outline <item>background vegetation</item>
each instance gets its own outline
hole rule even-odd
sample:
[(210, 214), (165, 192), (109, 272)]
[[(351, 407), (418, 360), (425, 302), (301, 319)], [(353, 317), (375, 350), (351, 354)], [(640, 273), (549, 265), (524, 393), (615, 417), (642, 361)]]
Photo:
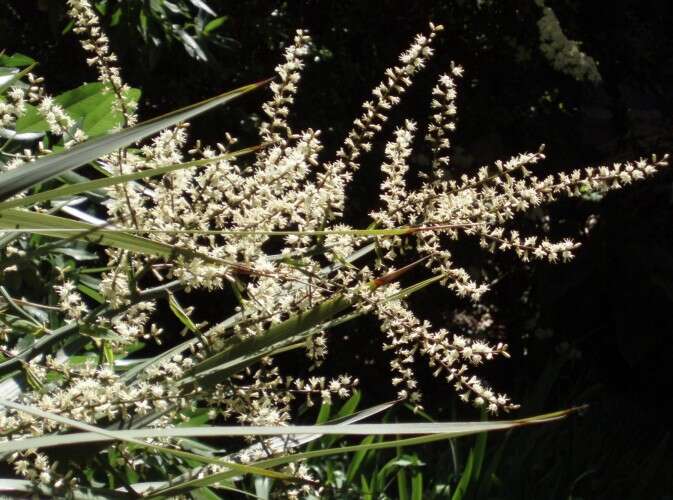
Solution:
[[(320, 1), (264, 2), (104, 0), (100, 5), (114, 50), (119, 54), (126, 81), (142, 91), (140, 114), (147, 118), (268, 76), (296, 27), (308, 28), (315, 39), (315, 61), (306, 71), (294, 112), (297, 124), (334, 131), (333, 137), (343, 137), (362, 100), (410, 38), (431, 19), (446, 26), (430, 76), (456, 60), (467, 69), (459, 99), (460, 116), (453, 167), (461, 171), (546, 143), (551, 159), (541, 167), (545, 172), (590, 163), (604, 163), (673, 150), (673, 38), (670, 34), (673, 6), (668, 2), (622, 0), (609, 2), (549, 1), (569, 38), (583, 41), (583, 50), (599, 62), (602, 83), (579, 82), (554, 70), (540, 52), (537, 25), (541, 10), (532, 0), (496, 1), (395, 2)], [(316, 466), (336, 484), (338, 471), (355, 484), (349, 492), (355, 498), (377, 488), (374, 479), (389, 460), (397, 460), (378, 488), (394, 479), (393, 497), (403, 481), (418, 481), (418, 474), (435, 486), (442, 499), (442, 484), (456, 483), (482, 446), (487, 447), (481, 480), (473, 474), (470, 494), (486, 498), (668, 498), (673, 489), (673, 449), (665, 406), (673, 388), (670, 366), (673, 292), (673, 193), (670, 172), (601, 200), (570, 200), (531, 215), (530, 224), (546, 220), (549, 235), (573, 234), (585, 244), (575, 261), (560, 268), (541, 264), (525, 266), (503, 256), (491, 257), (487, 278), (497, 282), (486, 302), (493, 304), (489, 334), (506, 339), (512, 349), (512, 359), (497, 366), (489, 376), (521, 404), (525, 415), (588, 403), (591, 409), (571, 421), (478, 442), (463, 441), (388, 455), (368, 453), (350, 474), (353, 457)], [(0, 48), (34, 57), (55, 95), (91, 79), (74, 37), (62, 34), (69, 28), (59, 1), (11, 0), (0, 5)], [(378, 350), (366, 340), (376, 326), (363, 322), (343, 328), (351, 342), (335, 345), (327, 369), (349, 372), (368, 382), (364, 400), (379, 401), (393, 396), (385, 374), (373, 369)], [(226, 129), (253, 135), (260, 96), (244, 98), (223, 112), (195, 119), (193, 136), (216, 140)], [(418, 293), (413, 304), (438, 322), (455, 321), (469, 331), (484, 314), (449, 296)], [(474, 411), (454, 403), (453, 395), (427, 377), (427, 398), (437, 402), (432, 419), (478, 418)], [(353, 186), (354, 212), (364, 213), (380, 180), (363, 168)], [(398, 113), (422, 119), (427, 110), (426, 91), (432, 83), (420, 77)], [(216, 314), (219, 306), (203, 303), (203, 315)], [(487, 491), (484, 478), (498, 477)], [(29, 280), (12, 286), (42, 286)], [(410, 418), (402, 412), (389, 418)]]

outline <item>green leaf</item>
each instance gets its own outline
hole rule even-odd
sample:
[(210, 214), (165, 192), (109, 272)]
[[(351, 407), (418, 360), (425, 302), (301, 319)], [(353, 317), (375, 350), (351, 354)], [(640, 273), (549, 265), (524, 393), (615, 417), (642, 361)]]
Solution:
[(31, 64), (30, 66), (16, 73), (12, 74), (11, 78), (7, 79), (4, 83), (0, 84), (0, 95), (6, 89), (10, 87), (13, 83), (20, 79), (28, 73), (34, 68), (35, 64)]
[(474, 450), (471, 450), (467, 460), (459, 482), (456, 488), (452, 497), (452, 500), (461, 500), (464, 498), (468, 491), (469, 486), (472, 481), (474, 462)]
[[(123, 114), (119, 111), (114, 110), (115, 94), (100, 82), (85, 84), (56, 96), (53, 101), (62, 107), (66, 113), (78, 123), (80, 128), (91, 138), (108, 132), (114, 128), (123, 124)], [(34, 106), (28, 106), (25, 114), (17, 120), (15, 129), (17, 133), (44, 132), (49, 131), (49, 126), (43, 117)], [(137, 103), (140, 96), (140, 89), (129, 89), (124, 96), (128, 99)]]
[(40, 379), (36, 375), (34, 371), (29, 364), (24, 364), (23, 366), (26, 376), (26, 380), (28, 384), (34, 391), (38, 392), (42, 392), (44, 389), (44, 385)]
[(171, 310), (174, 314), (186, 328), (193, 333), (197, 333), (200, 331), (188, 315), (181, 306), (172, 293), (169, 293), (169, 306)]
[(422, 289), (438, 281), (440, 281), (446, 277), (445, 275), (437, 275), (417, 283), (401, 290), (398, 293), (388, 297), (388, 300), (396, 300), (405, 298)]
[(200, 45), (189, 33), (182, 29), (175, 30), (182, 41), (185, 48), (190, 55), (198, 60), (206, 62), (208, 58), (202, 47)]
[(329, 418), (331, 411), (332, 404), (323, 402), (320, 408), (319, 413), (314, 424), (319, 425), (325, 423)]
[[(245, 436), (290, 436), (312, 434), (331, 435), (422, 435), (426, 437), (432, 436), (444, 439), (513, 428), (521, 426), (553, 422), (564, 418), (577, 409), (566, 410), (517, 420), (480, 422), (388, 423), (355, 424), (268, 426), (213, 426), (158, 428), (149, 428), (115, 431), (102, 429), (30, 407), (0, 399), (2, 405), (86, 431), (64, 435), (51, 435), (4, 442), (0, 442), (0, 453), (37, 448), (112, 441), (126, 441), (146, 445), (138, 440), (144, 438), (218, 437)], [(259, 462), (270, 467), (290, 461), (333, 454), (334, 450), (353, 451), (386, 448), (391, 442), (364, 444), (311, 452), (266, 460)]]
[(54, 248), (50, 250), (50, 253), (61, 254), (71, 257), (78, 262), (96, 260), (100, 257), (99, 256), (86, 250), (82, 248), (70, 247), (60, 247), (58, 248)]
[(337, 418), (344, 418), (353, 414), (356, 410), (361, 400), (362, 394), (360, 391), (355, 391), (353, 395), (343, 404), (337, 413)]
[(97, 324), (91, 323), (82, 323), (79, 328), (79, 332), (83, 335), (90, 337), (94, 339), (103, 339), (110, 340), (123, 341), (124, 338), (116, 334), (111, 330)]
[(250, 337), (233, 346), (229, 349), (214, 355), (195, 366), (189, 373), (189, 377), (182, 382), (183, 384), (196, 382), (199, 386), (206, 386), (216, 383), (223, 378), (250, 365), (258, 359), (277, 347), (283, 342), (305, 333), (329, 320), (352, 305), (349, 301), (340, 296), (336, 296), (306, 311), (298, 313), (286, 320), (270, 327), (264, 334)]
[(367, 500), (371, 500), (372, 498), (372, 494), (371, 485), (369, 485), (364, 475), (361, 475), (360, 478), (361, 488), (364, 495), (364, 499)]
[(79, 240), (101, 243), (103, 245), (139, 253), (168, 257), (176, 254), (175, 248), (167, 245), (144, 238), (126, 234), (122, 232), (102, 232), (99, 227), (86, 223), (51, 215), (15, 209), (0, 211), (0, 227), (5, 229), (30, 232), (47, 236), (65, 238), (70, 238), (74, 237)]
[(111, 134), (98, 137), (77, 145), (67, 151), (51, 154), (14, 170), (0, 174), (0, 201), (45, 180), (49, 179), (67, 171), (88, 163), (116, 150), (122, 148), (156, 133), (166, 128), (188, 120), (202, 113), (253, 90), (267, 83), (267, 80), (240, 88), (156, 118), (127, 129)]
[(109, 365), (114, 366), (115, 362), (115, 357), (114, 352), (111, 345), (109, 341), (104, 341), (103, 344), (103, 352), (105, 360)]
[[(475, 445), (473, 449), (474, 455), (474, 479), (476, 483), (480, 478), (482, 469), (486, 453), (487, 435), (486, 433), (482, 433), (477, 436)], [(485, 416), (485, 410), (484, 413)]]
[[(424, 444), (467, 435), (474, 433), (466, 429), (462, 432), (447, 434), (436, 434), (404, 439), (399, 439), (364, 445), (347, 446), (301, 453), (259, 461), (255, 465), (261, 467), (271, 467), (309, 459), (346, 453), (356, 452), (363, 449), (376, 450)], [(188, 481), (165, 488), (155, 493), (159, 494), (188, 490), (196, 485), (205, 486), (234, 477), (236, 473), (225, 472), (198, 480)], [(500, 425), (511, 425), (511, 427), (504, 427), (499, 429), (491, 428), (490, 431), (548, 422), (560, 419), (579, 409), (572, 409), (559, 412), (507, 422), (499, 422)], [(478, 433), (487, 430), (483, 427)], [(484, 425), (483, 421), (475, 424)], [(391, 425), (389, 424), (374, 424), (378, 425)]]
[[(346, 483), (352, 483), (357, 475), (359, 471), (360, 467), (366, 456), (369, 450), (365, 448), (356, 452), (349, 465), (346, 476)], [(374, 442), (375, 436), (373, 435), (369, 435), (364, 438), (361, 442), (361, 446), (365, 446), (370, 444)]]
[(145, 7), (139, 12), (139, 21), (141, 29), (141, 32), (145, 41), (147, 41), (148, 29), (148, 20), (147, 15), (145, 11)]
[(198, 8), (203, 10), (212, 16), (216, 16), (217, 15), (204, 0), (190, 0), (193, 5)]
[(496, 473), (504, 456), (507, 447), (509, 434), (508, 433), (495, 451), (490, 453), (490, 459), (487, 467), (484, 472), (482, 479), (479, 481), (476, 494), (476, 498), (490, 498), (490, 493), (494, 483), (494, 479), (496, 479)]
[[(37, 494), (42, 495), (42, 498), (57, 498), (62, 492), (60, 491), (56, 492), (51, 488), (42, 484), (37, 484), (33, 481), (16, 479), (0, 478), (0, 493), (15, 493), (17, 497), (23, 497), (27, 498)], [(76, 488), (68, 490), (69, 497), (73, 500), (105, 500), (115, 498), (128, 498), (128, 493), (113, 490), (96, 488), (90, 488), (81, 486)]]
[(100, 304), (104, 304), (105, 300), (104, 296), (99, 292), (97, 288), (92, 288), (90, 281), (88, 284), (86, 281), (87, 275), (79, 275), (79, 281), (77, 285), (77, 289)]
[[(344, 418), (353, 413), (357, 408), (361, 400), (362, 394), (360, 391), (355, 391), (353, 395), (342, 405), (338, 412), (336, 416), (338, 418)], [(335, 442), (339, 440), (340, 436), (328, 436), (324, 441), (324, 446), (329, 447), (333, 446)]]
[(217, 29), (221, 26), (228, 20), (228, 16), (222, 16), (212, 20), (208, 23), (206, 25), (203, 30), (204, 33), (208, 34)]
[[(111, 130), (124, 124), (124, 119), (123, 114), (119, 111), (115, 111), (113, 106), (114, 100), (114, 95), (110, 92), (93, 97), (87, 102), (82, 102), (77, 108), (70, 106), (66, 109), (76, 122), (80, 122), (80, 128), (91, 138), (110, 132)], [(137, 102), (140, 98), (141, 90), (133, 88), (126, 92), (125, 97), (128, 101)]]
[(423, 500), (423, 475), (419, 470), (412, 478), (412, 487), (411, 500)]
[(204, 426), (209, 420), (208, 412), (210, 411), (206, 408), (199, 408), (192, 412), (182, 412), (187, 415), (189, 419), (185, 422), (182, 422), (176, 425), (181, 427), (185, 427)]
[[(51, 420), (64, 425), (85, 431), (90, 434), (105, 438), (104, 442), (110, 440), (127, 442), (145, 448), (151, 449), (165, 454), (196, 461), (201, 463), (222, 465), (237, 473), (253, 474), (280, 479), (293, 480), (292, 475), (271, 471), (257, 467), (229, 462), (216, 458), (204, 456), (147, 443), (131, 437), (118, 435), (121, 431), (111, 431), (42, 410), (29, 406), (17, 403), (0, 398), (0, 405), (41, 418)], [(55, 437), (67, 440), (69, 435), (63, 436), (44, 436), (44, 438)], [(16, 440), (7, 443), (17, 443), (23, 440)]]
[(110, 18), (110, 26), (113, 27), (118, 25), (121, 20), (122, 16), (122, 11), (121, 7), (118, 7), (113, 13)]
[(375, 475), (375, 482), (379, 489), (385, 489), (385, 486), (387, 479), (393, 472), (407, 468), (420, 466), (424, 465), (418, 458), (416, 455), (407, 455), (402, 453), (402, 449), (398, 447), (396, 456), (387, 462)]
[(397, 476), (398, 498), (400, 500), (408, 500), (408, 481), (406, 471), (402, 468), (397, 472)]
[[(362, 411), (354, 414), (361, 397), (361, 391), (354, 391), (353, 395), (346, 401), (338, 413), (336, 420), (342, 420), (349, 423), (357, 421), (366, 417), (362, 417), (368, 410)], [(316, 420), (316, 425), (320, 425), (326, 423), (330, 416), (332, 404), (322, 403), (318, 416)], [(336, 436), (330, 436), (325, 440), (325, 447), (330, 447), (339, 438)], [(318, 444), (318, 441), (310, 443), (307, 449), (308, 451), (315, 449)], [(388, 408), (393, 405), (393, 403), (387, 403)], [(382, 407), (375, 412), (383, 411)], [(343, 407), (347, 407), (345, 411)]]
[(11, 56), (5, 55), (0, 55), (0, 66), (13, 67), (21, 67), (33, 65), (37, 62), (29, 57), (23, 54), (15, 53)]

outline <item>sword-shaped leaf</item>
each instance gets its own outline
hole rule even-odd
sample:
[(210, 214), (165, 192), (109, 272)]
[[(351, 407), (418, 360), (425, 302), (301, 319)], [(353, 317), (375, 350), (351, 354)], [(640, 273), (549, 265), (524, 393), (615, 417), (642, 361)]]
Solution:
[(123, 175), (112, 176), (63, 186), (31, 195), (6, 201), (0, 203), (0, 210), (27, 206), (61, 197), (70, 196), (128, 182), (162, 175), (183, 169), (205, 165), (232, 159), (256, 151), (260, 147), (250, 147), (210, 159), (196, 160), (183, 163), (159, 167)]
[[(255, 463), (256, 467), (275, 467), (289, 463), (327, 456), (370, 450), (385, 449), (424, 444), (449, 439), (487, 432), (511, 429), (518, 427), (552, 422), (563, 418), (579, 409), (571, 409), (548, 414), (514, 420), (495, 422), (455, 422), (441, 423), (436, 427), (435, 432), (410, 438), (400, 439), (324, 449), (282, 456), (274, 458), (262, 460)], [(209, 486), (233, 477), (237, 474), (232, 471), (225, 471), (196, 479), (186, 479), (182, 481), (175, 481), (163, 488), (148, 494), (147, 498), (167, 497), (197, 488)], [(388, 434), (387, 430), (394, 430), (382, 426), (419, 426), (417, 434), (422, 434), (420, 429), (423, 424), (357, 424), (364, 430), (367, 426), (369, 431), (365, 435), (375, 435)], [(320, 433), (327, 434), (331, 432), (323, 432), (327, 426), (313, 426), (320, 429)], [(357, 427), (354, 425), (342, 425), (334, 427)], [(338, 432), (342, 434), (355, 434), (355, 432)]]
[(97, 159), (118, 149), (122, 148), (154, 134), (166, 128), (188, 120), (202, 113), (266, 84), (267, 80), (245, 86), (142, 123), (130, 128), (111, 134), (102, 136), (86, 141), (66, 151), (49, 155), (10, 171), (0, 174), (0, 199), (3, 200), (36, 184)]
[[(84, 431), (88, 436), (103, 437), (103, 441), (120, 441), (156, 451), (165, 454), (206, 464), (215, 464), (224, 466), (237, 473), (261, 475), (278, 479), (294, 479), (290, 475), (253, 466), (244, 465), (226, 461), (218, 458), (205, 456), (148, 443), (129, 435), (122, 435), (123, 431), (111, 431), (69, 418), (26, 405), (10, 401), (0, 398), (0, 405), (40, 418), (47, 419), (72, 428)], [(66, 435), (44, 436), (44, 438), (59, 438), (67, 441), (69, 437), (76, 434), (68, 434)], [(13, 440), (2, 444), (18, 444), (23, 440)], [(6, 450), (0, 448), (0, 453)]]

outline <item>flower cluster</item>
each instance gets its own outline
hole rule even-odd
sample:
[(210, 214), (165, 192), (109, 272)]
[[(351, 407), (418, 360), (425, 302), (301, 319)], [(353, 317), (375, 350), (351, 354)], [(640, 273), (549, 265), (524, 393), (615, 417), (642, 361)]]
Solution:
[(52, 98), (46, 97), (40, 102), (38, 108), (39, 112), (45, 119), (52, 133), (58, 135), (65, 135), (75, 124), (74, 120), (69, 116), (65, 112), (62, 107), (55, 103)]
[(74, 23), (74, 32), (81, 36), (82, 48), (88, 53), (87, 64), (96, 68), (100, 81), (112, 91), (116, 97), (115, 102), (119, 111), (123, 113), (127, 125), (132, 125), (138, 120), (135, 111), (135, 102), (129, 98), (127, 94), (130, 88), (122, 81), (116, 55), (110, 51), (108, 37), (102, 30), (99, 20), (89, 0), (68, 0), (69, 15)]
[[(87, 139), (86, 135), (77, 125), (73, 119), (44, 89), (44, 78), (29, 72), (26, 76), (28, 81), (23, 87), (18, 84), (10, 88), (6, 95), (6, 100), (0, 100), (0, 129), (8, 126), (9, 130), (5, 130), (3, 135), (12, 138), (16, 132), (14, 128), (18, 120), (26, 114), (30, 105), (35, 106), (35, 110), (46, 122), (50, 131), (54, 136), (63, 138), (63, 146), (67, 149)], [(10, 159), (1, 167), (5, 170), (12, 170), (27, 162), (34, 161), (37, 157), (51, 154), (51, 150), (46, 147), (41, 139), (34, 150), (26, 148), (19, 153), (4, 153)]]
[[(443, 27), (431, 24), (426, 35), (418, 35), (376, 88), (333, 158), (322, 159), (321, 132), (313, 129), (292, 130), (288, 115), (312, 40), (306, 31), (298, 31), (271, 86), (271, 99), (261, 107), (267, 117), (259, 129), (262, 146), (251, 160), (228, 157), (238, 140), (229, 134), (216, 146), (190, 145), (187, 123), (165, 131), (140, 148), (108, 156), (101, 163), (121, 174), (178, 163), (194, 156), (204, 160), (200, 166), (108, 189), (108, 224), (177, 249), (171, 258), (107, 249), (108, 265), (97, 284), (103, 307), (90, 313), (69, 275), (56, 290), (64, 319), (105, 353), (74, 368), (55, 356), (22, 361), (36, 390), (23, 393), (21, 400), (38, 408), (92, 423), (107, 424), (120, 421), (165, 427), (187, 420), (190, 412), (206, 407), (208, 419), (250, 425), (284, 426), (291, 422), (294, 401), (300, 396), (310, 405), (350, 396), (360, 382), (347, 374), (329, 378), (316, 374), (308, 379), (285, 374), (275, 355), (303, 345), (313, 371), (329, 353), (330, 326), (362, 314), (373, 314), (381, 324), (383, 349), (390, 352), (391, 383), (398, 396), (421, 409), (422, 391), (415, 373), (422, 361), (463, 400), (494, 413), (516, 409), (517, 405), (482, 381), (476, 371), (485, 362), (508, 355), (506, 344), (489, 342), (477, 335), (458, 334), (418, 316), (404, 299), (416, 289), (403, 289), (398, 280), (411, 268), (424, 266), (429, 280), (477, 303), (488, 289), (456, 261), (451, 245), (461, 238), (473, 238), (489, 251), (510, 251), (523, 260), (568, 261), (579, 245), (569, 239), (553, 242), (511, 228), (516, 216), (559, 197), (612, 190), (651, 175), (666, 165), (666, 157), (549, 176), (534, 175), (534, 167), (545, 158), (542, 149), (480, 168), (474, 175), (450, 175), (450, 134), (456, 127), (456, 79), (464, 70), (453, 63), (433, 88), (429, 124), (421, 128), (433, 159), (430, 177), (411, 167), (418, 124), (405, 119), (386, 144), (378, 207), (370, 213), (372, 224), (367, 231), (351, 227), (342, 219), (348, 185), (404, 92), (433, 55), (432, 43)], [(126, 88), (89, 1), (69, 0), (71, 16), (102, 82), (114, 92), (129, 125), (136, 117), (124, 96)], [(177, 327), (159, 314), (162, 299), (191, 336), (167, 352), (126, 371), (115, 363), (115, 355), (126, 353), (138, 340), (162, 339), (162, 331)], [(2, 439), (20, 438), (63, 430), (61, 424), (35, 419), (18, 411), (0, 410)], [(193, 290), (216, 294), (229, 287), (237, 300), (231, 316), (198, 323), (191, 302)], [(45, 483), (51, 466), (35, 455), (25, 454), (14, 461), (18, 473)], [(72, 127), (53, 102), (41, 96), (41, 110), (57, 135)], [(263, 444), (236, 454), (236, 460), (251, 462), (288, 450)], [(10, 123), (24, 97), (16, 93), (6, 111)], [(291, 472), (300, 478), (311, 479), (301, 466)], [(17, 345), (3, 345), (3, 351), (14, 357)], [(198, 473), (213, 473), (218, 467), (209, 466)], [(239, 350), (251, 343), (253, 355)]]
[(399, 293), (398, 287), (392, 285), (384, 289), (376, 290), (373, 299), (375, 312), (381, 323), (381, 327), (387, 338), (383, 348), (394, 351), (394, 358), (390, 365), (393, 372), (392, 385), (399, 387), (398, 398), (407, 399), (420, 409), (421, 391), (414, 374), (414, 365), (418, 356), (426, 357), (435, 377), (443, 376), (447, 382), (452, 383), (463, 401), (472, 401), (477, 407), (486, 406), (490, 412), (496, 413), (500, 410), (510, 410), (519, 407), (510, 402), (507, 396), (495, 393), (484, 385), (477, 376), (469, 373), (470, 367), (475, 367), (498, 356), (508, 357), (507, 346), (501, 343), (493, 347), (484, 341), (471, 339), (458, 335), (451, 335), (445, 328), (433, 332), (431, 323), (426, 320), (422, 321), (401, 301), (394, 296)]
[(76, 285), (72, 281), (68, 280), (63, 283), (63, 285), (57, 286), (55, 288), (59, 298), (59, 305), (62, 310), (70, 320), (81, 320), (88, 311), (88, 308), (84, 302), (82, 297), (76, 289)]
[(461, 77), (463, 73), (463, 68), (457, 65), (452, 65), (451, 75), (447, 74), (441, 75), (436, 86), (432, 90), (433, 98), (431, 102), (433, 113), (427, 127), (427, 133), (425, 138), (431, 146), (433, 157), (432, 165), (435, 175), (440, 175), (443, 169), (448, 167), (450, 159), (448, 155), (450, 148), (449, 134), (455, 130), (456, 125), (454, 121), (457, 110), (455, 103), (457, 93), (454, 77)]
[(6, 127), (11, 128), (16, 122), (16, 120), (25, 114), (27, 110), (26, 104), (39, 104), (45, 96), (43, 84), (45, 79), (30, 72), (27, 75), (28, 81), (25, 88), (16, 85), (12, 86), (5, 95), (6, 99), (0, 101), (0, 127)]
[(538, 22), (540, 37), (540, 49), (555, 69), (573, 77), (578, 80), (587, 80), (594, 83), (600, 82), (602, 80), (596, 61), (581, 50), (580, 42), (568, 39), (562, 29), (559, 21), (553, 10), (545, 5), (543, 0), (535, 0), (542, 9), (542, 16)]
[(0, 101), (0, 127), (10, 127), (14, 125), (16, 118), (24, 114), (26, 110), (25, 90), (15, 87), (7, 93), (7, 100)]
[(277, 81), (271, 82), (270, 88), (273, 98), (264, 104), (262, 108), (270, 121), (262, 123), (260, 127), (260, 136), (267, 142), (271, 144), (283, 144), (286, 138), (290, 137), (292, 133), (287, 121), (289, 109), (293, 102), (304, 65), (302, 59), (308, 54), (310, 38), (305, 30), (298, 30), (295, 35), (293, 43), (286, 50), (284, 56), (285, 62), (276, 67)]

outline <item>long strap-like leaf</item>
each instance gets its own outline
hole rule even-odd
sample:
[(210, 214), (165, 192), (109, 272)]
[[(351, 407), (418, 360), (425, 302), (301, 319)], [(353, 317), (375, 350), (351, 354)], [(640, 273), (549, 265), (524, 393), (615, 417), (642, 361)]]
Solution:
[(159, 167), (123, 175), (114, 176), (63, 186), (31, 195), (6, 201), (0, 203), (0, 211), (5, 209), (31, 206), (37, 203), (61, 197), (70, 196), (136, 180), (162, 175), (183, 169), (225, 161), (256, 151), (259, 146), (244, 149), (213, 158), (191, 161), (183, 163)]
[[(359, 424), (275, 426), (239, 426), (152, 428), (113, 431), (96, 429), (96, 431), (37, 437), (0, 443), (0, 452), (19, 451), (27, 449), (110, 441), (125, 441), (146, 446), (144, 442), (138, 440), (144, 438), (218, 437), (245, 436), (281, 436), (318, 434), (325, 435), (429, 435), (433, 434), (450, 435), (461, 435), (505, 429), (522, 425), (555, 421), (564, 417), (567, 412), (558, 412), (529, 419), (506, 421), (454, 422), (436, 422), (372, 424)], [(25, 412), (25, 406), (12, 403), (15, 408)], [(8, 402), (0, 399), (0, 404), (9, 406)]]
[[(63, 425), (82, 430), (89, 435), (99, 437), (104, 437), (103, 441), (122, 441), (170, 455), (182, 458), (189, 459), (202, 463), (218, 464), (227, 467), (231, 470), (246, 474), (252, 474), (281, 479), (294, 479), (287, 474), (276, 472), (253, 466), (249, 466), (226, 461), (218, 458), (205, 456), (165, 447), (145, 442), (130, 436), (124, 436), (117, 433), (125, 431), (110, 431), (60, 415), (44, 411), (40, 409), (0, 398), (0, 405), (40, 418), (51, 420)], [(7, 445), (21, 443), (21, 439), (2, 443)], [(45, 436), (44, 438), (58, 437), (68, 439), (72, 434), (62, 436)]]
[(48, 155), (26, 165), (21, 166), (11, 171), (0, 174), (0, 200), (4, 200), (13, 195), (19, 193), (32, 186), (69, 170), (88, 163), (116, 150), (127, 146), (167, 128), (188, 120), (202, 113), (266, 84), (270, 80), (266, 80), (245, 86), (142, 123), (133, 127), (111, 134), (98, 137), (79, 144), (66, 151)]
[[(392, 448), (424, 444), (483, 432), (509, 429), (521, 426), (545, 423), (560, 419), (577, 410), (571, 409), (563, 411), (517, 420), (497, 422), (476, 422), (463, 424), (484, 424), (489, 423), (497, 425), (491, 428), (477, 427), (470, 429), (465, 428), (461, 431), (424, 435), (417, 437), (370, 443), (309, 451), (295, 454), (285, 455), (256, 462), (255, 465), (259, 467), (273, 467), (309, 459), (354, 452)], [(224, 472), (211, 474), (201, 478), (191, 479), (167, 483), (165, 487), (145, 496), (149, 498), (169, 498), (181, 492), (190, 491), (196, 488), (207, 486), (233, 478), (236, 474), (230, 470)]]
[(53, 237), (68, 238), (75, 236), (79, 239), (94, 242), (98, 242), (103, 245), (115, 248), (123, 249), (138, 253), (167, 257), (180, 253), (172, 246), (122, 232), (100, 232), (101, 228), (94, 225), (52, 215), (17, 209), (8, 209), (0, 212), (0, 229), (20, 230), (26, 228), (30, 229), (34, 233)]

